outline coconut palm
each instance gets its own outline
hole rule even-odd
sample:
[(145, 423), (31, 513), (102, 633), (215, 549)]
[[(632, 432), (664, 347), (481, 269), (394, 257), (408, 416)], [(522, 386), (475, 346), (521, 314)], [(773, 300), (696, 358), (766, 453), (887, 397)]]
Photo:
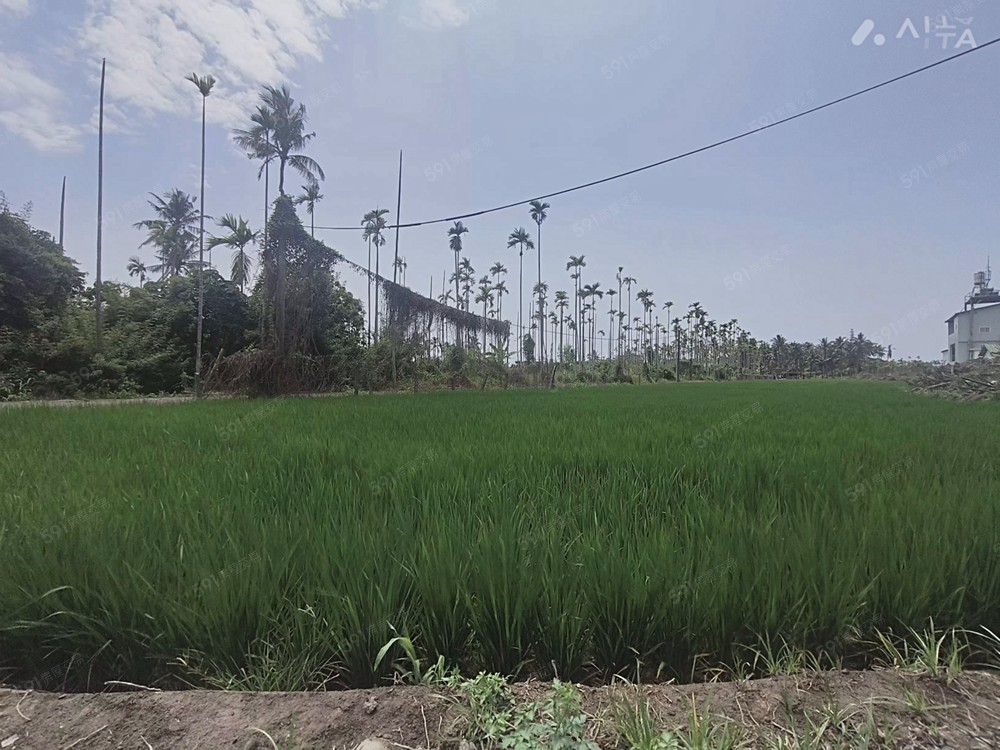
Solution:
[[(538, 272), (538, 278), (537, 283), (542, 284), (541, 253), (541, 226), (547, 217), (547, 211), (551, 206), (547, 203), (543, 202), (539, 200), (535, 200), (530, 202), (530, 217), (536, 224), (537, 230), (538, 254), (537, 258)], [(544, 312), (540, 306), (538, 313), (539, 325), (539, 361), (544, 363)]]
[(515, 246), (519, 246), (519, 297), (518, 322), (519, 338), (523, 338), (523, 322), (522, 318), (523, 306), (523, 256), (525, 248), (531, 250), (536, 247), (527, 232), (523, 227), (518, 227), (509, 235), (508, 240), (507, 247), (511, 248)]
[(252, 231), (243, 217), (226, 214), (218, 220), (218, 225), (224, 229), (229, 230), (229, 234), (210, 238), (208, 244), (210, 249), (220, 246), (228, 247), (234, 250), (231, 271), (231, 281), (240, 287), (241, 292), (245, 292), (245, 287), (249, 280), (252, 264), (250, 256), (246, 251), (246, 246), (256, 241), (257, 233)]
[(178, 189), (174, 189), (164, 196), (151, 194), (152, 198), (148, 203), (154, 209), (155, 217), (137, 222), (134, 228), (145, 229), (148, 233), (147, 238), (139, 247), (150, 245), (155, 247), (159, 264), (150, 267), (151, 272), (160, 274), (161, 279), (180, 274), (193, 262), (197, 238), (195, 232), (201, 216), (195, 207), (193, 197)]
[(456, 286), (455, 292), (456, 306), (460, 306), (461, 296), (459, 289), (459, 261), (463, 246), (462, 236), (470, 231), (461, 221), (456, 221), (453, 226), (449, 228), (447, 232), (449, 239), (449, 246), (451, 250), (455, 255), (455, 271), (454, 278)]
[[(250, 130), (244, 131), (234, 131), (234, 141), (244, 149), (249, 159), (262, 158), (259, 154), (269, 154), (271, 150), (271, 141), (275, 128), (274, 114), (265, 106), (258, 106), (257, 110), (250, 118), (252, 124)], [(264, 158), (264, 162), (258, 174), (258, 180), (263, 174), (264, 180), (263, 246), (267, 247), (269, 206), (269, 184), (270, 158)]]
[(148, 271), (147, 267), (138, 256), (133, 256), (128, 259), (126, 269), (131, 277), (138, 276), (140, 281), (139, 282), (140, 287), (144, 285)]
[(317, 181), (313, 180), (309, 180), (306, 185), (302, 185), (303, 194), (295, 199), (295, 203), (298, 205), (304, 204), (310, 217), (311, 236), (314, 238), (315, 234), (315, 224), (314, 215), (316, 204), (325, 197), (320, 192), (320, 187)]
[(234, 141), (252, 157), (263, 161), (261, 172), (271, 161), (277, 161), (279, 166), (279, 194), (285, 196), (284, 183), (286, 166), (290, 166), (311, 182), (325, 179), (325, 175), (319, 164), (311, 158), (300, 153), (315, 137), (315, 132), (305, 133), (307, 118), (305, 105), (294, 101), (287, 86), (266, 86), (260, 94), (261, 106), (269, 112), (271, 129), (268, 139), (262, 125), (251, 118), (253, 124), (249, 130), (234, 130)]
[[(251, 116), (251, 127), (246, 130), (235, 130), (233, 134), (234, 140), (252, 159), (258, 159), (263, 163), (257, 177), (265, 173), (270, 162), (277, 161), (279, 168), (279, 196), (285, 196), (284, 183), (286, 166), (290, 166), (308, 180), (315, 181), (325, 178), (322, 168), (313, 159), (300, 153), (316, 135), (305, 131), (307, 118), (305, 105), (295, 103), (287, 86), (276, 87), (268, 86), (259, 95), (260, 105), (255, 116)], [(285, 345), (285, 310), (287, 257), (284, 248), (274, 248), (273, 253), (276, 264), (275, 289), (276, 325), (278, 349), (283, 350)], [(266, 251), (272, 253), (271, 249), (265, 240)]]

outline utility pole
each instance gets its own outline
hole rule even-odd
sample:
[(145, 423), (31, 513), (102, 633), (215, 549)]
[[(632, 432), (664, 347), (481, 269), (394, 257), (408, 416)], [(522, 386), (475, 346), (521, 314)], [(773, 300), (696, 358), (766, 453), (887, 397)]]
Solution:
[[(400, 215), (403, 155), (403, 151), (400, 149), (398, 177), (396, 223), (395, 236), (395, 244), (393, 268), (393, 283), (397, 285), (397, 280), (399, 252), (399, 225), (401, 221)], [(397, 378), (397, 361), (395, 321), (390, 318), (390, 335), (392, 338), (392, 377), (394, 386)]]
[(103, 193), (103, 154), (104, 132), (104, 108), (106, 69), (106, 57), (102, 62), (102, 70), (100, 92), (99, 119), (98, 196), (97, 251), (95, 285), (96, 317), (95, 343), (97, 354), (103, 353), (102, 325), (102, 249)]
[(61, 250), (64, 250), (64, 233), (65, 213), (66, 191), (66, 176), (64, 176), (62, 183), (60, 215), (59, 234), (59, 245)]

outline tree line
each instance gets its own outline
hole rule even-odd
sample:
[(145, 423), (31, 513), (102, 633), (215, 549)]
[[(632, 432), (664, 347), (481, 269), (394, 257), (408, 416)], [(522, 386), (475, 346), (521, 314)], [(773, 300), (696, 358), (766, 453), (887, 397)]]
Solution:
[[(393, 255), (390, 279), (381, 262), (390, 211), (378, 206), (362, 216), (358, 232), (369, 253), (363, 268), (315, 238), (315, 214), (326, 173), (305, 151), (317, 135), (308, 129), (307, 109), (283, 86), (264, 87), (246, 127), (233, 131), (234, 142), (257, 166), (264, 193), (260, 228), (241, 215), (226, 212), (215, 218), (204, 211), (206, 105), (215, 82), (211, 76), (190, 75), (202, 102), (202, 186), (198, 197), (176, 188), (149, 196), (150, 215), (133, 225), (145, 235), (125, 267), (136, 286), (102, 282), (99, 289), (85, 286), (77, 265), (49, 234), (30, 226), (30, 211), (14, 212), (3, 198), (0, 207), (0, 398), (97, 392), (145, 393), (199, 390), (202, 368), (231, 382), (270, 381), (262, 391), (383, 386), (402, 377), (447, 376), (453, 384), (462, 373), (504, 371), (543, 364), (590, 373), (585, 379), (621, 379), (626, 369), (638, 367), (670, 377), (782, 376), (789, 373), (835, 375), (859, 372), (887, 353), (860, 333), (814, 343), (756, 340), (733, 319), (717, 323), (697, 301), (675, 314), (673, 301), (661, 301), (620, 266), (612, 284), (589, 278), (583, 254), (559, 262), (565, 285), (543, 275), (542, 230), (552, 206), (537, 199), (526, 206), (534, 232), (518, 225), (507, 235), (507, 248), (517, 253), (517, 313), (512, 315), (503, 298), (511, 294), (505, 259), (497, 259), (480, 275), (463, 249), (470, 228), (458, 220), (446, 232), (451, 269), (443, 274), (440, 294), (430, 300), (406, 288), (406, 258)], [(347, 291), (334, 268), (345, 262), (367, 279), (365, 304)], [(285, 192), (288, 168), (305, 178), (298, 195)], [(229, 250), (228, 279), (217, 272), (212, 253)], [(101, 310), (99, 336), (87, 324), (95, 307)], [(309, 216), (309, 230), (302, 226), (297, 207)], [(271, 199), (272, 171), (276, 172), (278, 194)], [(530, 258), (525, 289), (525, 254)]]

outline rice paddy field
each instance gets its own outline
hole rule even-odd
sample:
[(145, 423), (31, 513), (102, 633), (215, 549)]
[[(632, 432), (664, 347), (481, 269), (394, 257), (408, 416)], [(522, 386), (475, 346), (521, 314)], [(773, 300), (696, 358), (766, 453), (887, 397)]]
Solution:
[(998, 403), (956, 403), (911, 395), (894, 383), (826, 381), (659, 385), (559, 390), (189, 403), (72, 409), (28, 408), (0, 412), (0, 681), (49, 689), (99, 689), (107, 679), (170, 687), (184, 684), (258, 690), (295, 690), (382, 685), (394, 670), (391, 657), (374, 666), (379, 651), (395, 634), (409, 636), (423, 668), (439, 658), (463, 671), (604, 681), (616, 674), (697, 679), (714, 668), (753, 668), (754, 655), (784, 644), (828, 660), (864, 664), (866, 635), (928, 626), (1000, 629)]

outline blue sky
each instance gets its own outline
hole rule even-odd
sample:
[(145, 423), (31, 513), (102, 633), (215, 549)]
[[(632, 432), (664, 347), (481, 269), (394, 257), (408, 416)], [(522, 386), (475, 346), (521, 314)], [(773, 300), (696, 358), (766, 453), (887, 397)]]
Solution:
[[(757, 123), (821, 103), (953, 54), (965, 28), (979, 44), (1000, 35), (997, 0), (882, 2), (698, 2), (558, 0), (239, 0), (0, 0), (0, 187), (16, 207), (32, 200), (36, 225), (56, 232), (61, 178), (68, 176), (66, 251), (92, 274), (96, 243), (96, 101), (101, 56), (108, 57), (108, 127), (105, 168), (105, 278), (126, 281), (125, 264), (144, 237), (130, 225), (146, 216), (145, 195), (175, 187), (197, 192), (200, 96), (183, 75), (211, 73), (220, 81), (209, 105), (207, 214), (240, 213), (260, 226), (263, 194), (254, 167), (230, 142), (261, 84), (287, 82), (307, 108), (317, 136), (310, 153), (327, 171), (316, 224), (353, 225), (375, 205), (394, 207), (398, 150), (405, 150), (402, 220), (433, 219), (529, 198), (635, 167), (742, 132)], [(944, 320), (960, 307), (974, 271), (982, 269), (1000, 234), (996, 75), (1000, 47), (991, 47), (898, 85), (704, 154), (555, 200), (543, 230), (543, 274), (551, 289), (572, 289), (564, 265), (569, 255), (586, 255), (585, 281), (612, 287), (618, 266), (676, 310), (698, 300), (718, 322), (736, 318), (755, 336), (817, 341), (857, 330), (893, 346), (896, 356), (937, 358), (947, 342)], [(515, 310), (517, 257), (505, 240), (517, 225), (534, 230), (524, 207), (467, 221), (466, 252), (481, 276), (498, 259), (510, 268), (505, 313)], [(402, 231), (408, 285), (425, 294), (452, 263), (443, 224)], [(316, 233), (351, 259), (365, 260), (360, 230)], [(851, 37), (866, 18), (876, 26), (860, 46)], [(343, 280), (360, 296), (364, 285), (355, 273), (343, 268)]]

